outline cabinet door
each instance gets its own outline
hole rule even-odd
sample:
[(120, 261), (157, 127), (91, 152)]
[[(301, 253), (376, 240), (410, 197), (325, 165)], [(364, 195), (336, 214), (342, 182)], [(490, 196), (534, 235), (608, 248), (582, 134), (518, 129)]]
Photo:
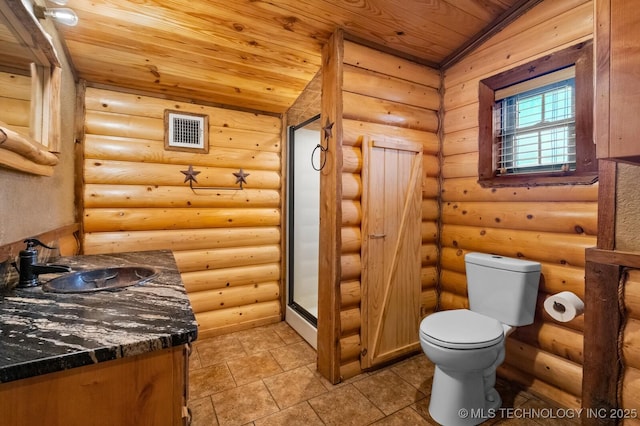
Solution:
[(627, 158), (633, 161), (640, 161), (640, 121), (637, 116), (640, 105), (640, 10), (636, 0), (595, 0), (596, 78), (596, 107), (594, 121), (596, 128), (597, 158)]
[(0, 384), (0, 424), (18, 426), (47, 425), (53, 426), (86, 425), (100, 426), (127, 425), (173, 426), (184, 423), (182, 406), (184, 406), (183, 391), (185, 377), (184, 350), (182, 346), (170, 348), (33, 377), (22, 380)]
[(421, 273), (421, 258), (422, 152), (422, 144), (401, 142), (383, 142), (371, 141), (364, 149), (363, 238), (363, 292), (362, 367), (367, 368), (396, 358), (419, 348), (418, 332), (420, 315)]

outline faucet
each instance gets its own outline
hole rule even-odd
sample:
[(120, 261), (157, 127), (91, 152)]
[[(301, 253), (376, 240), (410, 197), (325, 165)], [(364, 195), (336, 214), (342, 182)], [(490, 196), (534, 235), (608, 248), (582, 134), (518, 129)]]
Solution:
[(19, 278), (18, 287), (33, 287), (39, 285), (38, 275), (50, 273), (60, 273), (71, 272), (71, 268), (65, 265), (43, 264), (36, 263), (38, 253), (35, 247), (40, 246), (50, 249), (54, 249), (54, 247), (49, 247), (37, 239), (32, 238), (24, 240), (27, 245), (25, 250), (20, 251), (19, 256), (19, 269), (13, 261), (13, 266), (19, 271)]

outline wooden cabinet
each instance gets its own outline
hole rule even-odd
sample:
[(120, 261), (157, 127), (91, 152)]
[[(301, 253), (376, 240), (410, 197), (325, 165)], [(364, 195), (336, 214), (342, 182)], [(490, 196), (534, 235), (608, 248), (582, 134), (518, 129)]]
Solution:
[(595, 135), (598, 158), (608, 158), (640, 163), (640, 11), (636, 0), (595, 0), (595, 29), (594, 34), (596, 47), (595, 108)]
[(188, 392), (188, 347), (185, 345), (48, 374), (8, 383), (0, 384), (0, 411), (3, 425), (35, 425), (39, 424), (56, 425), (178, 425), (187, 423), (186, 407)]

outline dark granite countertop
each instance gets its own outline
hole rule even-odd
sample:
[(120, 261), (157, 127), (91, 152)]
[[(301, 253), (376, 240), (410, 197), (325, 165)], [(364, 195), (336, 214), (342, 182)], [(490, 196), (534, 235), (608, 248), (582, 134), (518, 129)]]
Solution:
[[(64, 294), (44, 292), (40, 287), (12, 290), (0, 295), (0, 382), (6, 382), (158, 350), (191, 342), (197, 338), (197, 324), (172, 253), (168, 251), (140, 252), (66, 257), (58, 259), (56, 263), (70, 265), (74, 271), (111, 266), (142, 265), (155, 267), (160, 275), (147, 283), (118, 290), (79, 294)], [(41, 282), (56, 277), (52, 275), (42, 275)]]

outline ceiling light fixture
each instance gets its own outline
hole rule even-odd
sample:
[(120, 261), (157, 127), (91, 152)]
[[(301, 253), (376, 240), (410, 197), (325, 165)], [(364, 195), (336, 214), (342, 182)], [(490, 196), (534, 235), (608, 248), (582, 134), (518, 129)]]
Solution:
[(75, 26), (78, 22), (78, 17), (76, 13), (71, 9), (67, 8), (48, 8), (36, 5), (34, 7), (34, 12), (35, 16), (39, 19), (45, 19), (49, 17), (62, 24), (70, 26)]

